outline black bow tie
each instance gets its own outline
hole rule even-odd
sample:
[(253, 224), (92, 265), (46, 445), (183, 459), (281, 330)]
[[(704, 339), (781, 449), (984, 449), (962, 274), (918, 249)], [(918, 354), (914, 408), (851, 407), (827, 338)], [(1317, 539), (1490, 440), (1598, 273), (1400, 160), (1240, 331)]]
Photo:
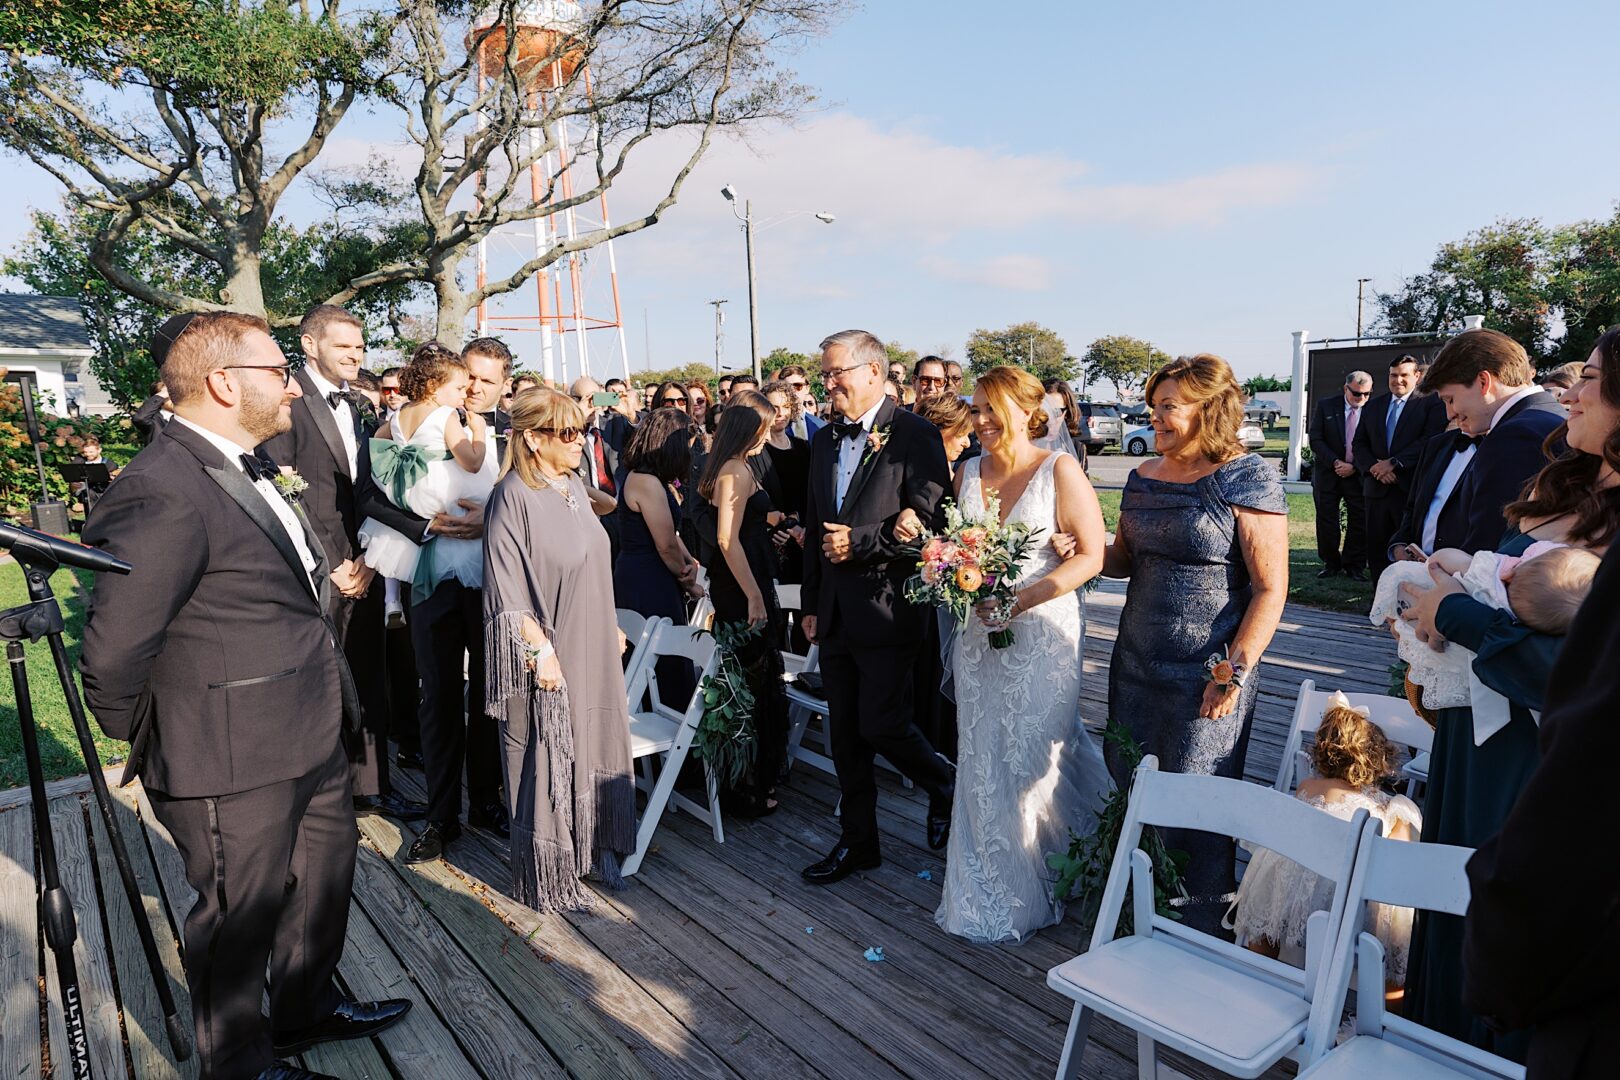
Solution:
[(1476, 447), (1485, 439), (1486, 435), (1471, 436), (1460, 430), (1453, 432), (1455, 451), (1460, 453), (1472, 447)]
[(852, 422), (840, 422), (834, 421), (832, 426), (839, 440), (859, 438), (864, 432), (864, 425), (858, 421)]
[(279, 468), (276, 464), (263, 449), (257, 449), (251, 454), (243, 453), (240, 459), (243, 470), (250, 479), (256, 482), (262, 479), (273, 479), (279, 472)]
[(339, 406), (349, 400), (348, 392), (343, 390), (334, 390), (326, 394), (325, 398), (330, 407), (335, 411), (339, 408)]

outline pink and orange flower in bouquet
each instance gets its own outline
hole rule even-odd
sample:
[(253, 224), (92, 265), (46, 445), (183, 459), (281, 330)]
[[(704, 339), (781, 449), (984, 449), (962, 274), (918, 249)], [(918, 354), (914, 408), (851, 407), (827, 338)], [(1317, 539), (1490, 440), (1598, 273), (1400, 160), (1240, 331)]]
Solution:
[[(993, 600), (1009, 605), (1016, 591), (1011, 584), (1042, 530), (1035, 530), (1020, 521), (1001, 524), (999, 496), (987, 491), (984, 517), (968, 518), (953, 501), (946, 501), (946, 526), (940, 534), (926, 534), (920, 539), (918, 569), (905, 585), (906, 599), (915, 604), (946, 607), (961, 624), (972, 618), (974, 606)], [(988, 640), (993, 648), (1006, 648), (1015, 642), (1011, 628), (991, 630)]]

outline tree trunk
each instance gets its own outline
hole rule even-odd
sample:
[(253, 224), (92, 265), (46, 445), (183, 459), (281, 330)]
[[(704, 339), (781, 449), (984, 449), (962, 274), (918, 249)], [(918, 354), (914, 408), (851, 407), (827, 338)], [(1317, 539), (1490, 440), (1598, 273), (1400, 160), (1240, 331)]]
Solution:
[(233, 311), (268, 319), (261, 279), (261, 262), (256, 246), (250, 249), (245, 245), (239, 245), (232, 255), (229, 277), (219, 294), (220, 302)]
[(473, 306), (469, 294), (454, 281), (454, 268), (437, 268), (433, 274), (437, 301), (436, 340), (458, 351), (467, 339), (467, 327)]

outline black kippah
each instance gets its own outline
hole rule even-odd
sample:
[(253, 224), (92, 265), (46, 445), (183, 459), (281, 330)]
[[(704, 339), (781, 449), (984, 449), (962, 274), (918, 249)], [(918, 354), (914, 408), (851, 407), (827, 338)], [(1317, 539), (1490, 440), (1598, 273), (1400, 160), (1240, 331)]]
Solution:
[(196, 313), (186, 313), (173, 316), (160, 325), (153, 335), (149, 347), (154, 364), (161, 368), (172, 345), (184, 332), (196, 317)]

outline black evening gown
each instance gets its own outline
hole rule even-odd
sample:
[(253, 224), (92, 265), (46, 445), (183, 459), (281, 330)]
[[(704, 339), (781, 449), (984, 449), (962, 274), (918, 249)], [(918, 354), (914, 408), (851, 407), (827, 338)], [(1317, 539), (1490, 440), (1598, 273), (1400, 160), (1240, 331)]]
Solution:
[[(621, 479), (618, 512), (620, 535), (620, 554), (614, 566), (613, 579), (615, 606), (633, 611), (646, 617), (663, 616), (678, 625), (687, 625), (687, 613), (684, 595), (674, 576), (664, 564), (643, 515), (625, 505)], [(695, 688), (696, 680), (690, 662), (680, 657), (669, 657), (659, 661), (657, 675), (661, 700), (675, 708), (684, 708)], [(668, 485), (661, 485), (667, 498), (671, 520), (679, 534), (682, 521), (682, 506)]]
[[(771, 476), (761, 482), (771, 496), (774, 509), (794, 518), (802, 518), (805, 511), (810, 469), (810, 448), (808, 442), (790, 436), (790, 445), (782, 450), (768, 443), (759, 458), (769, 459)], [(785, 584), (797, 584), (802, 581), (803, 554), (799, 544), (789, 540), (777, 557), (778, 579)]]
[[(776, 561), (766, 517), (773, 508), (769, 493), (761, 487), (746, 501), (739, 539), (755, 581), (765, 601), (767, 624), (763, 633), (753, 636), (737, 653), (755, 700), (754, 722), (756, 743), (755, 765), (737, 793), (744, 805), (732, 811), (763, 811), (765, 799), (777, 783), (785, 763), (788, 728), (782, 658), (777, 646), (783, 631), (783, 616), (777, 601), (774, 577)], [(714, 606), (716, 624), (747, 623), (747, 598), (718, 547), (718, 519), (713, 506), (705, 501), (698, 530), (702, 551), (701, 560), (709, 575), (709, 595)]]
[[(1259, 687), (1258, 672), (1249, 674), (1234, 713), (1218, 720), (1200, 718), (1206, 659), (1232, 643), (1249, 605), (1253, 589), (1235, 526), (1237, 507), (1286, 515), (1287, 503), (1275, 465), (1251, 453), (1220, 465), (1213, 473), (1191, 484), (1145, 478), (1133, 469), (1123, 491), (1118, 530), (1131, 552), (1132, 571), (1110, 668), (1109, 707), (1111, 718), (1124, 726), (1146, 754), (1156, 755), (1161, 771), (1241, 778)], [(1188, 926), (1218, 934), (1221, 916), (1236, 888), (1234, 840), (1192, 830), (1164, 830), (1167, 847), (1190, 854), (1185, 880), (1192, 899), (1182, 911)], [(1125, 767), (1110, 743), (1105, 753), (1116, 784), (1130, 783)]]

